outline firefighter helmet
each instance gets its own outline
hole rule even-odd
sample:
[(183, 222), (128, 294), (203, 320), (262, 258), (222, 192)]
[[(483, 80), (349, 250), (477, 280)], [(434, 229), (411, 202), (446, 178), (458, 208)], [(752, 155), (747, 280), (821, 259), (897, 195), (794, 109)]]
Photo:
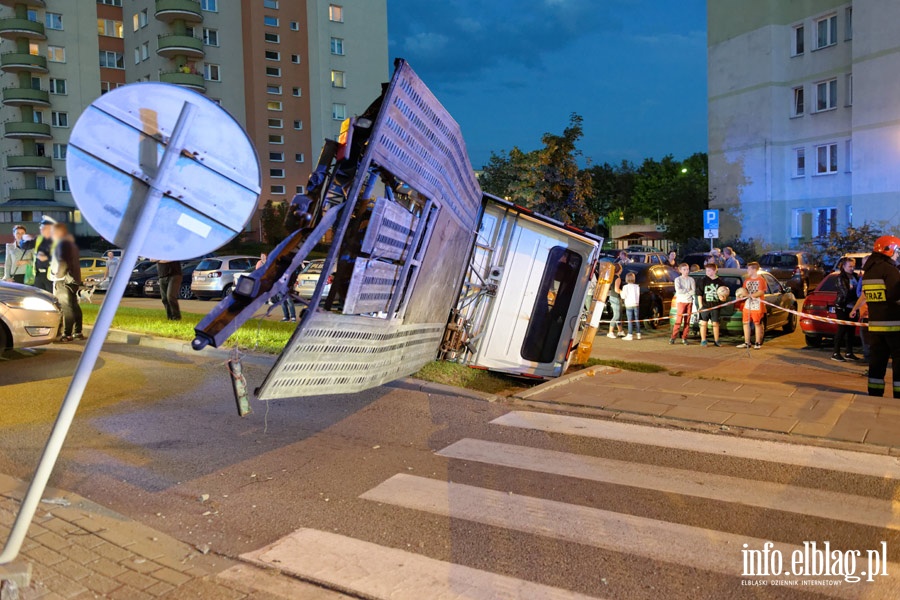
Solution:
[(876, 241), (873, 248), (873, 252), (881, 253), (891, 257), (900, 249), (900, 238), (893, 236), (881, 236)]

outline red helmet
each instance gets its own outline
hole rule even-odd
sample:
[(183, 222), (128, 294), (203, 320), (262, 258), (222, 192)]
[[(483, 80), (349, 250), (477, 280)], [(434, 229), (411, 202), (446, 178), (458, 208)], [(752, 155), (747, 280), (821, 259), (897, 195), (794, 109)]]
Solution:
[(873, 252), (881, 253), (891, 257), (900, 249), (900, 238), (893, 236), (881, 236), (876, 241), (873, 248)]

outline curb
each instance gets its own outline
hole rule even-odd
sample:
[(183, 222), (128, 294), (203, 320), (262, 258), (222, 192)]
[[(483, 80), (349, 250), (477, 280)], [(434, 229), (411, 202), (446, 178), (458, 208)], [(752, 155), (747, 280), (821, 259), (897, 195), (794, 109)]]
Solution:
[(484, 392), (421, 380), (411, 377), (406, 377), (384, 384), (387, 387), (416, 391), (438, 395), (449, 395), (468, 398), (476, 400), (494, 403), (504, 399), (500, 396)]
[(516, 399), (526, 400), (537, 394), (563, 387), (587, 377), (592, 377), (599, 373), (609, 373), (609, 374), (621, 372), (621, 369), (602, 365), (599, 365), (583, 369), (571, 374), (565, 375), (523, 391), (512, 395), (511, 398)]

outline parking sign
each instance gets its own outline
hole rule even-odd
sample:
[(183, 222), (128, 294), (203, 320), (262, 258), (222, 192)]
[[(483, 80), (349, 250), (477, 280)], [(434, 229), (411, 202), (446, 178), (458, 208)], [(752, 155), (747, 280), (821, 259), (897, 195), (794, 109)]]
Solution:
[(711, 239), (718, 238), (719, 234), (719, 209), (714, 209), (712, 210), (704, 210), (703, 215), (703, 220), (704, 238)]

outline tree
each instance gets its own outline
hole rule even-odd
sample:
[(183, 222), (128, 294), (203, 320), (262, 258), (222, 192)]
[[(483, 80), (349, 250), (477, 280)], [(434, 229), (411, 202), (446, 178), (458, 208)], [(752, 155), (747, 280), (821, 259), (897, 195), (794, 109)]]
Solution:
[(631, 206), (636, 176), (636, 167), (631, 163), (624, 160), (617, 166), (606, 163), (589, 167), (592, 181), (592, 195), (587, 202), (588, 207), (592, 212), (597, 222), (602, 224), (605, 234), (609, 236), (609, 227), (617, 223), (620, 216), (623, 220), (634, 216)]
[(845, 254), (859, 252), (870, 252), (877, 238), (884, 235), (884, 230), (880, 225), (867, 222), (858, 227), (849, 226), (843, 231), (833, 231), (826, 236), (820, 237), (806, 242), (803, 246), (816, 262), (827, 263), (834, 261)]
[(488, 164), (483, 167), (479, 181), (483, 191), (502, 198), (510, 197), (523, 171), (526, 167), (526, 155), (516, 146), (508, 153), (502, 150), (499, 154), (492, 151)]
[(285, 203), (276, 203), (270, 200), (263, 207), (260, 220), (263, 236), (266, 242), (274, 246), (281, 242), (288, 235), (284, 225), (284, 221), (286, 214), (286, 207)]
[(647, 159), (637, 170), (630, 210), (636, 215), (655, 220), (665, 226), (669, 239), (679, 243), (684, 243), (691, 238), (698, 238), (702, 236), (702, 211), (709, 207), (708, 179), (708, 162), (706, 153), (697, 153), (679, 163), (670, 154), (661, 160)]

